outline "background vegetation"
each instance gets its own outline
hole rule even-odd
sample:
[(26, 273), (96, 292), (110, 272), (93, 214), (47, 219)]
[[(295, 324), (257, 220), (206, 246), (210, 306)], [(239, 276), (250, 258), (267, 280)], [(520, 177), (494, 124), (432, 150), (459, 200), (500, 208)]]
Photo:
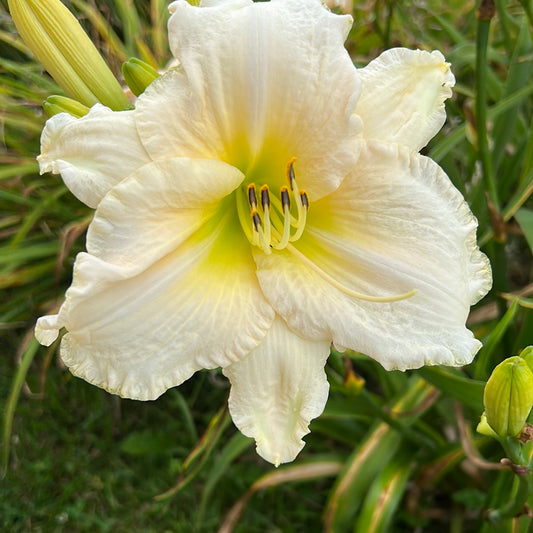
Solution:
[[(4, 409), (3, 444), (4, 475), (0, 488), (0, 529), (7, 532), (213, 532), (313, 532), (321, 530), (367, 532), (524, 532), (530, 529), (532, 496), (520, 493), (519, 476), (498, 462), (507, 454), (497, 441), (474, 432), (481, 414), (484, 383), (497, 363), (533, 343), (532, 259), (533, 233), (533, 134), (533, 94), (532, 1), (496, 1), (496, 14), (480, 19), (478, 4), (470, 0), (396, 2), (392, 0), (354, 1), (355, 24), (346, 46), (357, 65), (363, 65), (390, 46), (440, 49), (452, 64), (457, 81), (454, 97), (448, 103), (448, 123), (425, 151), (441, 165), (468, 200), (480, 222), (479, 239), (494, 268), (495, 290), (472, 311), (469, 325), (485, 345), (473, 364), (463, 369), (429, 368), (405, 373), (387, 372), (365, 356), (332, 354), (327, 367), (332, 392), (325, 412), (313, 425), (304, 450), (295, 463), (275, 469), (255, 455), (252, 443), (233, 427), (225, 408), (229, 385), (218, 372), (202, 372), (154, 402), (124, 401), (71, 376), (58, 359), (55, 345), (48, 349), (38, 346), (31, 334), (36, 318), (58, 305), (70, 280), (74, 255), (84, 248), (84, 233), (92, 213), (69, 193), (57, 175), (39, 176), (35, 159), (44, 120), (41, 102), (51, 94), (62, 94), (19, 39), (8, 15), (6, 0), (0, 4), (0, 274), (0, 393)], [(167, 0), (72, 0), (68, 3), (119, 77), (121, 63), (134, 55), (161, 69), (170, 58), (166, 41)], [(489, 510), (504, 507), (499, 523), (488, 522)], [(530, 443), (523, 448), (526, 464), (531, 456)]]

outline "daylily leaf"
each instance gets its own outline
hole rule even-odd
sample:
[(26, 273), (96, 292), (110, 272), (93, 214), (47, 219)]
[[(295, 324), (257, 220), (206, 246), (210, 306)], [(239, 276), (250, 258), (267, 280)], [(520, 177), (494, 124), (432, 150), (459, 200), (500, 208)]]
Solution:
[(525, 208), (521, 208), (514, 215), (522, 230), (531, 250), (533, 251), (533, 210)]

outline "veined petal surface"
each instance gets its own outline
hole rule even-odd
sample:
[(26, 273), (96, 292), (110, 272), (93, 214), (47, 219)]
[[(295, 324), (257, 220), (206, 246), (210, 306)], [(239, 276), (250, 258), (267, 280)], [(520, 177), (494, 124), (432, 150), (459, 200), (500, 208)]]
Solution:
[[(491, 275), (488, 260), (478, 249), (475, 238), (477, 223), (463, 199), (444, 173), (432, 160), (411, 152), (408, 148), (386, 143), (369, 142), (362, 152), (356, 168), (337, 191), (312, 206), (305, 234), (295, 245), (296, 255), (288, 250), (270, 255), (255, 253), (259, 280), (267, 299), (293, 330), (300, 332), (304, 337), (318, 340), (331, 339), (340, 349), (349, 348), (369, 355), (377, 360), (387, 369), (417, 368), (425, 364), (463, 365), (470, 361), (481, 345), (464, 326), (470, 305), (476, 302), (491, 288)], [(369, 302), (353, 297), (333, 286), (319, 273), (320, 269), (349, 289), (373, 296), (392, 296), (416, 290), (416, 294), (404, 300), (387, 303)], [(311, 267), (297, 255), (302, 254), (317, 267)]]
[(452, 95), (452, 88), (456, 81), (443, 55), (438, 51), (429, 52), (396, 48), (384, 52), (365, 67), (358, 71), (362, 81), (362, 92), (355, 111), (363, 120), (363, 136), (367, 139), (377, 139), (406, 145), (416, 152), (425, 146), (443, 126), (446, 118), (444, 101)]
[(357, 159), (356, 135), (360, 126), (353, 112), (360, 87), (359, 76), (342, 44), (352, 23), (351, 17), (331, 14), (319, 0), (284, 0), (261, 3), (238, 1), (209, 3), (208, 7), (195, 7), (182, 0), (171, 4), (172, 15), (168, 25), (171, 48), (182, 66), (156, 80), (137, 101), (136, 123), (142, 140), (151, 157), (182, 156), (219, 158), (237, 167), (247, 174), (267, 174), (277, 171), (283, 181), (285, 164), (292, 157), (298, 157), (299, 173), (310, 196), (317, 198), (336, 188)]
[[(50, 344), (62, 326), (69, 332), (62, 338), (61, 357), (74, 374), (123, 397), (146, 400), (156, 398), (168, 388), (179, 384), (199, 369), (228, 365), (247, 355), (262, 339), (274, 319), (274, 312), (260, 291), (248, 243), (233, 215), (234, 203), (225, 201), (213, 204), (214, 196), (226, 194), (240, 182), (241, 172), (224, 163), (215, 161), (176, 160), (147, 165), (115, 187), (101, 202), (88, 235), (88, 249), (93, 254), (81, 253), (76, 259), (73, 282), (58, 315), (40, 318), (36, 328), (38, 341)], [(204, 187), (213, 177), (225, 186), (213, 182), (213, 193)]]
[(63, 112), (52, 117), (47, 121), (41, 137), (41, 153), (38, 159), (42, 173), (47, 172), (60, 173), (66, 185), (76, 197), (90, 207), (95, 208), (103, 197), (109, 190), (132, 172), (150, 161), (137, 133), (133, 116), (134, 111), (115, 112), (97, 103), (85, 117), (77, 119)]
[[(220, 201), (231, 194), (242, 181), (244, 176), (238, 169), (220, 161), (205, 159), (169, 158), (150, 163), (142, 167), (110, 191), (100, 203), (88, 231), (87, 240), (87, 252), (128, 272), (129, 276), (135, 275), (175, 249), (221, 210)], [(230, 208), (234, 207), (230, 200)]]
[(292, 461), (304, 446), (303, 436), (309, 432), (308, 426), (310, 421), (321, 414), (327, 401), (329, 386), (324, 369), (325, 363), (330, 351), (330, 343), (326, 341), (312, 341), (302, 338), (291, 331), (281, 319), (277, 317), (262, 343), (244, 359), (223, 369), (224, 374), (230, 379), (232, 385), (229, 401), (230, 412), (234, 422), (244, 435), (255, 438), (258, 454), (275, 465)]

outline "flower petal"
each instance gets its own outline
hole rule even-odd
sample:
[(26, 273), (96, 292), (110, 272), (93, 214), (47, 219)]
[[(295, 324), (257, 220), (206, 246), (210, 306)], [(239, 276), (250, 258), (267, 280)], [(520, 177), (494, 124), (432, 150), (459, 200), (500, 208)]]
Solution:
[(232, 385), (229, 401), (230, 413), (235, 424), (244, 435), (255, 438), (258, 454), (275, 465), (292, 461), (304, 446), (302, 437), (309, 432), (308, 426), (310, 421), (321, 414), (327, 401), (329, 387), (324, 370), (324, 366), (330, 351), (330, 343), (326, 341), (312, 341), (304, 339), (290, 331), (282, 320), (277, 317), (262, 343), (246, 358), (223, 369), (224, 374), (230, 379)]
[(111, 190), (100, 203), (88, 231), (87, 240), (87, 251), (105, 261), (118, 266), (131, 277), (174, 250), (220, 210), (220, 201), (231, 193), (242, 181), (244, 176), (238, 169), (220, 161), (203, 159), (171, 158), (150, 163), (142, 167)]
[[(274, 312), (264, 298), (258, 285), (249, 245), (238, 223), (233, 198), (213, 204), (213, 195), (205, 186), (211, 176), (214, 191), (224, 192), (218, 181), (230, 190), (242, 177), (239, 171), (221, 162), (177, 160), (150, 164), (115, 187), (100, 203), (88, 235), (88, 248), (93, 254), (82, 253), (76, 258), (73, 283), (57, 316), (39, 318), (36, 329), (38, 341), (49, 344), (62, 326), (68, 330), (61, 343), (61, 357), (74, 374), (121, 396), (144, 400), (156, 398), (168, 388), (179, 384), (199, 369), (228, 365), (247, 355), (262, 339), (274, 319)], [(203, 210), (199, 204), (202, 199), (208, 204)], [(190, 173), (182, 171), (188, 164)]]
[(363, 134), (366, 139), (376, 139), (408, 145), (413, 151), (419, 151), (442, 127), (446, 118), (444, 101), (452, 95), (451, 87), (455, 85), (455, 79), (442, 54), (437, 51), (430, 52), (395, 48), (386, 51), (364, 68), (359, 70), (362, 82), (362, 92), (355, 111), (363, 120)]
[[(397, 145), (370, 143), (362, 153), (356, 169), (336, 192), (311, 206), (305, 233), (295, 245), (296, 253), (255, 254), (259, 281), (268, 300), (291, 328), (306, 337), (318, 340), (331, 339), (340, 349), (348, 348), (370, 355), (388, 369), (416, 368), (426, 364), (462, 365), (468, 363), (481, 345), (464, 326), (470, 307), (490, 289), (491, 279), (489, 261), (478, 249), (475, 238), (477, 223), (464, 200), (441, 169), (431, 160)], [(416, 290), (417, 294), (404, 300), (387, 303), (370, 302), (357, 298), (331, 284), (320, 270), (350, 289), (373, 296), (392, 296)]]
[[(325, 9), (319, 0), (286, 0), (261, 3), (239, 1), (214, 3), (211, 7), (195, 7), (184, 1), (171, 3), (172, 15), (169, 24), (170, 44), (182, 67), (157, 79), (137, 101), (136, 122), (143, 143), (154, 159), (168, 155), (218, 158), (238, 167), (246, 174), (262, 174), (253, 177), (260, 184), (274, 168), (283, 182), (286, 162), (292, 157), (298, 157), (300, 181), (310, 195), (316, 198), (337, 187), (357, 159), (357, 146), (354, 140), (359, 121), (353, 112), (360, 85), (357, 73), (343, 45), (352, 17), (335, 15)], [(325, 138), (329, 146), (324, 149)]]
[(90, 111), (88, 115), (77, 119), (65, 113), (61, 113), (52, 117), (47, 121), (41, 137), (41, 153), (38, 158), (41, 172), (60, 173), (66, 185), (76, 197), (90, 207), (95, 208), (104, 195), (115, 185), (132, 172), (150, 160), (139, 139), (133, 118), (133, 111), (114, 112), (98, 103)]

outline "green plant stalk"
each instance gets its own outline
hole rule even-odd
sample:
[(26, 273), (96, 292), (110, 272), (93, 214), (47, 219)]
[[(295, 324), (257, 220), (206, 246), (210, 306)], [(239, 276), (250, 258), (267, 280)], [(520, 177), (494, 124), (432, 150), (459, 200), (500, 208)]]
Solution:
[(30, 342), (21, 359), (19, 367), (12, 382), (12, 387), (6, 405), (4, 416), (3, 428), (2, 473), (1, 477), (5, 477), (7, 473), (9, 458), (10, 444), (14, 414), (18, 400), (26, 375), (39, 347), (38, 343), (34, 338)]
[[(494, 241), (492, 250), (493, 284), (493, 290), (496, 294), (502, 292), (507, 292), (506, 257), (504, 246), (505, 235), (503, 235), (498, 226), (501, 218), (501, 205), (489, 146), (487, 126), (487, 85), (488, 73), (487, 54), (490, 25), (491, 20), (494, 14), (494, 0), (482, 0), (478, 13), (476, 40), (476, 123), (478, 142), (478, 152), (491, 205), (491, 209), (495, 211), (494, 232)], [(496, 298), (500, 318), (506, 311), (506, 302), (501, 298)]]
[[(493, 291), (496, 296), (496, 302), (498, 307), (499, 317), (505, 316), (507, 309), (506, 301), (499, 295), (502, 293), (507, 293), (509, 290), (507, 279), (507, 258), (504, 241), (500, 240), (499, 236), (495, 234), (495, 237), (491, 247), (491, 251), (493, 282)], [(502, 348), (508, 352), (511, 350), (511, 338), (507, 333), (503, 339), (503, 343)]]
[(361, 510), (355, 522), (353, 529), (353, 533), (385, 533), (389, 530), (400, 501), (404, 495), (407, 483), (414, 464), (411, 446), (406, 446), (404, 450), (400, 450), (386, 465), (383, 470), (379, 473), (369, 487)]
[[(529, 85), (533, 71), (533, 61), (525, 60), (533, 51), (531, 30), (525, 18), (521, 17), (520, 25), (516, 30), (517, 35), (515, 45), (508, 48), (509, 64), (506, 78), (503, 88), (503, 98), (513, 95), (520, 89)], [(506, 147), (514, 142), (513, 136), (517, 129), (523, 110), (527, 109), (527, 101), (519, 102), (506, 113), (495, 119), (492, 134), (493, 145), (492, 150), (492, 163), (497, 175), (503, 161), (509, 160), (510, 156), (506, 152)], [(500, 195), (506, 197), (503, 192), (514, 188), (514, 184), (520, 174), (520, 165), (512, 165), (516, 168), (512, 172), (507, 171), (505, 177), (501, 180), (499, 190)], [(513, 159), (518, 159), (520, 154), (516, 154)]]
[[(324, 512), (324, 519), (325, 531), (348, 531), (371, 483), (383, 469), (383, 465), (388, 463), (395, 455), (403, 439), (397, 431), (384, 422), (377, 421), (346, 462), (343, 471), (339, 476), (335, 486), (331, 492), (329, 500)], [(401, 414), (415, 410), (413, 414), (404, 418), (403, 423), (412, 425), (430, 405), (425, 406), (429, 395), (433, 393), (434, 388), (422, 379), (411, 381), (404, 394), (397, 398), (392, 409), (392, 416), (396, 417)]]
[(386, 18), (384, 34), (384, 49), (390, 48), (391, 28), (395, 2), (388, 0), (386, 3)]
[[(530, 472), (525, 475), (517, 475), (515, 479), (515, 486), (514, 495), (510, 501), (499, 509), (492, 510), (488, 516), (489, 520), (498, 525), (501, 521), (511, 519), (521, 514), (533, 489), (532, 482), (532, 476)], [(516, 439), (511, 437), (499, 440), (507, 455), (514, 464), (523, 466), (527, 466), (527, 461), (524, 457), (522, 446)]]
[(512, 325), (518, 308), (518, 300), (515, 299), (498, 323), (492, 330), (485, 342), (477, 357), (477, 361), (474, 372), (475, 379), (480, 380), (487, 379), (490, 372), (495, 363), (492, 356), (497, 347), (501, 346), (505, 334)]
[(418, 446), (422, 443), (431, 449), (431, 448), (435, 448), (435, 442), (424, 434), (421, 433), (415, 430), (411, 427), (404, 424), (399, 420), (395, 419), (394, 415), (390, 415), (375, 402), (364, 388), (361, 392), (360, 398), (366, 402), (377, 419), (381, 419), (393, 429), (397, 431), (401, 436), (414, 445)]
[(498, 213), (500, 212), (500, 203), (498, 191), (492, 166), (491, 156), (489, 148), (487, 125), (487, 55), (489, 32), (491, 19), (479, 14), (477, 24), (476, 47), (476, 85), (477, 89), (476, 108), (476, 123), (478, 142), (478, 147), (479, 157), (482, 165), (483, 175), (491, 201)]
[(488, 517), (491, 522), (498, 524), (502, 521), (511, 519), (519, 515), (523, 510), (531, 491), (531, 475), (526, 476), (517, 476), (517, 488), (512, 500), (499, 509), (493, 510), (489, 513)]
[(214, 448), (220, 437), (230, 422), (230, 416), (226, 406), (220, 409), (211, 420), (209, 425), (205, 432), (184, 462), (176, 484), (165, 492), (154, 497), (154, 501), (163, 501), (172, 497), (188, 485), (200, 472), (213, 451)]
[(168, 46), (165, 32), (163, 31), (168, 17), (167, 2), (164, 0), (151, 0), (150, 5), (151, 35), (152, 44), (151, 48), (156, 59), (161, 62), (168, 57)]
[(509, 18), (507, 2), (503, 2), (500, 0), (495, 0), (496, 8), (503, 38), (503, 39), (507, 53), (510, 55), (512, 54), (512, 40), (510, 35), (509, 26)]
[[(529, 182), (528, 176), (533, 170), (533, 135), (529, 135), (525, 150), (525, 157), (524, 157), (522, 173), (520, 179), (521, 183)], [(533, 125), (533, 117), (530, 123), (529, 131), (532, 131)], [(533, 182), (533, 179), (530, 180)]]
[(528, 18), (530, 25), (532, 25), (533, 27), (533, 10), (532, 5), (530, 0), (519, 0), (519, 1), (523, 8)]

